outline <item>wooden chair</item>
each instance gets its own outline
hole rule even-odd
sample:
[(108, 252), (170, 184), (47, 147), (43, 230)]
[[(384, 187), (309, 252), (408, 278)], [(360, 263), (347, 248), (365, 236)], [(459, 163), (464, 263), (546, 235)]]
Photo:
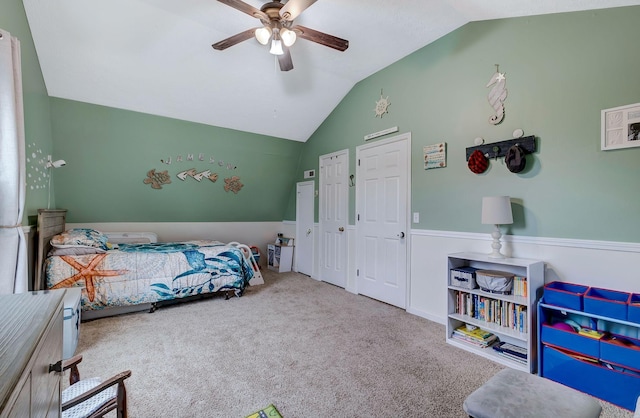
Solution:
[(119, 418), (127, 418), (125, 379), (131, 376), (132, 371), (128, 370), (118, 374), (103, 382), (98, 378), (80, 380), (80, 375), (77, 366), (82, 360), (82, 356), (78, 355), (62, 362), (62, 371), (70, 369), (70, 386), (62, 392), (62, 418), (69, 418), (81, 417), (86, 418), (98, 418), (115, 409)]

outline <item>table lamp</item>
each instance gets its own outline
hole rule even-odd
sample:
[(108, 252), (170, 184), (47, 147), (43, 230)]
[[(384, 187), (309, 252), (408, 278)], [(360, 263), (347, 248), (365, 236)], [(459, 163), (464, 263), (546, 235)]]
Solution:
[(513, 223), (513, 219), (510, 198), (509, 196), (493, 196), (489, 197), (483, 197), (482, 206), (482, 224), (491, 224), (495, 225), (495, 228), (491, 235), (493, 239), (492, 247), (493, 251), (489, 255), (490, 258), (505, 258), (505, 256), (500, 252), (501, 246), (500, 240), (502, 235), (500, 229), (500, 225), (511, 224)]

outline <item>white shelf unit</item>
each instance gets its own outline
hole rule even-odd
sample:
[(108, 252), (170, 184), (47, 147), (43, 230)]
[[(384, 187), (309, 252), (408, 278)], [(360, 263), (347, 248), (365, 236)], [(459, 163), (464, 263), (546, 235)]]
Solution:
[[(447, 343), (513, 368), (535, 374), (537, 366), (537, 314), (536, 303), (541, 296), (544, 283), (544, 262), (539, 260), (512, 258), (497, 259), (489, 258), (487, 254), (471, 253), (456, 253), (448, 255), (446, 339)], [(458, 292), (481, 296), (490, 299), (516, 303), (525, 307), (527, 311), (527, 332), (521, 332), (499, 325), (456, 313), (456, 304)], [(468, 266), (480, 269), (505, 271), (527, 278), (527, 297), (500, 294), (485, 292), (478, 288), (470, 289), (451, 285), (450, 276), (450, 269)], [(512, 360), (500, 354), (491, 347), (483, 348), (452, 338), (453, 331), (457, 328), (466, 324), (474, 325), (496, 335), (500, 341), (516, 345), (526, 349), (528, 354), (526, 364)]]
[(288, 272), (292, 270), (293, 253), (294, 247), (292, 246), (286, 246), (278, 244), (268, 244), (267, 249), (267, 265), (268, 269), (278, 272)]

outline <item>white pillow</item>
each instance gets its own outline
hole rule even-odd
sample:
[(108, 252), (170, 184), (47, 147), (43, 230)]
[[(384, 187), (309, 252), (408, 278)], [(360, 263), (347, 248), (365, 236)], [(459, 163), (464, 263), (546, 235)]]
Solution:
[(50, 242), (53, 247), (61, 248), (78, 247), (76, 246), (89, 247), (93, 247), (100, 248), (105, 250), (109, 249), (108, 239), (106, 235), (97, 230), (85, 228), (75, 228), (64, 232), (53, 237)]

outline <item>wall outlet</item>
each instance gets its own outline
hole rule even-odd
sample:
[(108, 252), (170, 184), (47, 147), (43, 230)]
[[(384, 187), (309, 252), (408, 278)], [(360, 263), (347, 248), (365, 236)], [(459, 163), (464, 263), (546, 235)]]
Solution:
[(315, 170), (307, 170), (305, 171), (304, 172), (304, 177), (305, 179), (314, 178), (315, 176)]
[(413, 215), (413, 223), (419, 223), (419, 212), (414, 212)]

